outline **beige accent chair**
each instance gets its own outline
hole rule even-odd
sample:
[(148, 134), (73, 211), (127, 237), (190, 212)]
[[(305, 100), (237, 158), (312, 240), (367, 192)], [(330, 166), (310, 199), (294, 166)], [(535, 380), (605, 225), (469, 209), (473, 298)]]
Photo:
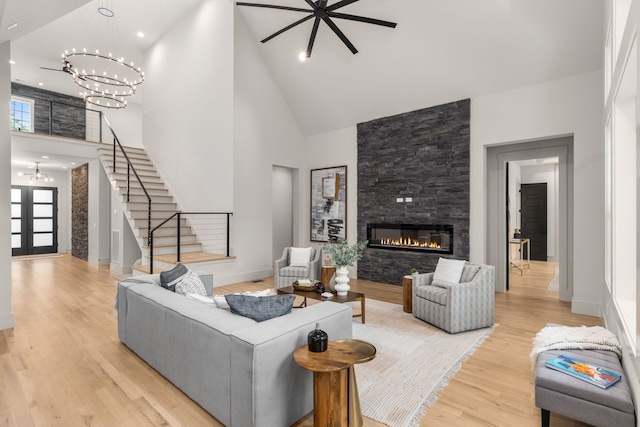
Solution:
[(276, 289), (291, 286), (297, 280), (303, 279), (316, 280), (320, 280), (321, 272), (321, 261), (322, 249), (312, 248), (311, 255), (311, 261), (307, 267), (294, 266), (290, 266), (291, 247), (284, 248), (282, 257), (274, 261), (274, 283)]

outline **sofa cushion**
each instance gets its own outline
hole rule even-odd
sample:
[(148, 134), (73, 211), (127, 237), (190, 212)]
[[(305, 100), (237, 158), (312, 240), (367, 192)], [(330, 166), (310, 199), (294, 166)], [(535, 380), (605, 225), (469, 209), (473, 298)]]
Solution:
[(440, 305), (446, 305), (447, 295), (447, 290), (443, 288), (436, 286), (418, 286), (415, 292), (416, 296), (431, 301)]
[(290, 250), (290, 259), (289, 266), (294, 267), (308, 267), (311, 260), (312, 252), (313, 247), (302, 248), (292, 247)]
[(434, 274), (433, 279), (443, 280), (454, 283), (459, 283), (463, 270), (465, 264), (465, 260), (455, 260), (451, 259), (439, 258)]
[(207, 296), (206, 290), (202, 282), (197, 274), (190, 270), (175, 284), (175, 292), (184, 295), (190, 294), (194, 294), (203, 296)]
[(169, 270), (160, 273), (160, 280), (161, 286), (165, 288), (175, 292), (175, 286), (179, 279), (183, 277), (189, 271), (186, 266), (181, 264), (177, 264), (176, 266)]
[(263, 297), (259, 297), (244, 295), (224, 295), (230, 307), (231, 312), (254, 320), (260, 322), (290, 313), (295, 299), (295, 295), (276, 295)]

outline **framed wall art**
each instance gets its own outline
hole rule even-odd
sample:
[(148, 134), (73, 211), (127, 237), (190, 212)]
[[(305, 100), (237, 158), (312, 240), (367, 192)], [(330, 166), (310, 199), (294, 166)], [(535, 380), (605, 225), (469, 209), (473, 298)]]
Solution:
[(340, 166), (327, 168), (311, 170), (311, 187), (310, 191), (311, 207), (311, 229), (310, 240), (318, 242), (331, 242), (346, 238), (346, 180), (347, 166)]

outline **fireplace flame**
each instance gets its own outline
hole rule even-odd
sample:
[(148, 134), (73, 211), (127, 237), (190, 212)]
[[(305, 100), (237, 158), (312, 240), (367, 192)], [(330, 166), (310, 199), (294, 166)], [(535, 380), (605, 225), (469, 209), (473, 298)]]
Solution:
[(441, 249), (440, 243), (432, 242), (428, 242), (415, 240), (411, 238), (407, 238), (393, 239), (388, 238), (381, 240), (381, 245), (394, 246), (415, 247), (426, 248), (430, 248)]

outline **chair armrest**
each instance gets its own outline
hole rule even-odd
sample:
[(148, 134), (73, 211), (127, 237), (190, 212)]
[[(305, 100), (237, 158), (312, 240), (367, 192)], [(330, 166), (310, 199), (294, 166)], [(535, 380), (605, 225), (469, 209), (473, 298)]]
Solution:
[(287, 266), (287, 257), (285, 256), (281, 258), (274, 261), (274, 271), (279, 271), (279, 269)]
[(434, 273), (424, 273), (415, 275), (412, 276), (412, 280), (413, 288), (414, 288), (418, 286), (424, 286), (431, 285), (431, 284), (433, 280)]

